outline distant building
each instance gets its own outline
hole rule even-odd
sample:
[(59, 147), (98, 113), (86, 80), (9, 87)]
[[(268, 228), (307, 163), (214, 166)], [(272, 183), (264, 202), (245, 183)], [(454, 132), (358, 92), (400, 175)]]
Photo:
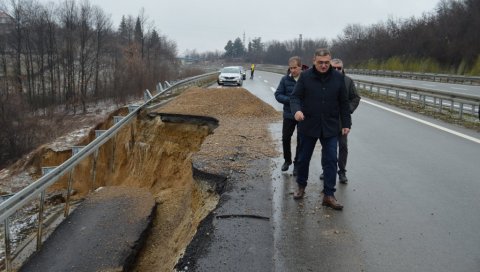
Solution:
[(177, 57), (178, 61), (179, 59), (180, 61), (183, 65), (194, 64), (199, 62), (200, 60), (198, 58), (186, 57)]
[(13, 28), (13, 18), (7, 13), (1, 10), (0, 11), (0, 35), (6, 34), (10, 32)]

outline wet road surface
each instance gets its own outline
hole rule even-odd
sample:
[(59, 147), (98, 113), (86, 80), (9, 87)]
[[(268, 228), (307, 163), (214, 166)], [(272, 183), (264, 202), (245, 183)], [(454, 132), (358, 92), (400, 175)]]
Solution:
[[(283, 160), (280, 156), (272, 162), (272, 181), (273, 199), (272, 220), (274, 231), (274, 259), (275, 271), (480, 271), (480, 194), (480, 170), (478, 159), (480, 152), (480, 134), (416, 114), (394, 108), (364, 98), (353, 116), (353, 127), (349, 136), (348, 185), (337, 184), (336, 198), (345, 206), (344, 211), (338, 212), (321, 206), (321, 182), (318, 178), (321, 172), (320, 160), (321, 148), (318, 143), (312, 159), (307, 197), (301, 201), (293, 201), (292, 194), (296, 185), (290, 169), (286, 172), (279, 171)], [(281, 76), (277, 74), (257, 71), (255, 80), (244, 81), (244, 87), (277, 109), (281, 110), (281, 105), (275, 101), (273, 95)], [(281, 151), (281, 122), (270, 127)]]

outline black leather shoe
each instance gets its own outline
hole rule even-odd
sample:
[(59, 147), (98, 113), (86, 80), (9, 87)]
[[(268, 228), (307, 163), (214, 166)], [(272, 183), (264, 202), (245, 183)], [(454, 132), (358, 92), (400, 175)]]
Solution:
[(322, 202), (322, 205), (325, 206), (329, 207), (335, 210), (342, 210), (344, 206), (338, 203), (337, 202), (334, 196), (327, 196), (325, 195)]
[(289, 167), (292, 163), (291, 162), (287, 162), (287, 161), (282, 165), (281, 170), (282, 171), (287, 171)]
[(339, 182), (343, 184), (347, 184), (348, 183), (348, 179), (345, 174), (346, 173), (339, 173)]

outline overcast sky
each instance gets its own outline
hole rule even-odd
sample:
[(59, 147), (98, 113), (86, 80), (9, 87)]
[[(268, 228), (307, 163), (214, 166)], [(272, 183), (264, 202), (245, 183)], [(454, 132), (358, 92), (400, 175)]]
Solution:
[[(186, 49), (195, 49), (199, 52), (219, 50), (223, 51), (228, 40), (233, 40), (239, 37), (243, 40), (243, 32), (246, 37), (246, 43), (256, 37), (261, 37), (263, 41), (277, 40), (282, 41), (298, 38), (301, 33), (304, 39), (308, 38), (313, 39), (324, 38), (331, 39), (339, 35), (347, 24), (358, 23), (366, 26), (383, 21), (389, 18), (402, 19), (408, 18), (413, 16), (418, 17), (425, 13), (433, 12), (439, 0), (339, 0), (335, 1), (311, 0), (290, 1), (284, 0), (240, 0), (236, 1), (228, 0), (117, 0), (89, 0), (92, 4), (100, 6), (106, 13), (110, 14), (116, 29), (123, 15), (131, 15), (136, 17), (143, 7), (148, 18), (153, 23), (159, 32), (177, 43), (178, 53), (182, 55)], [(42, 3), (50, 0), (41, 0)], [(64, 2), (58, 0), (52, 2)]]

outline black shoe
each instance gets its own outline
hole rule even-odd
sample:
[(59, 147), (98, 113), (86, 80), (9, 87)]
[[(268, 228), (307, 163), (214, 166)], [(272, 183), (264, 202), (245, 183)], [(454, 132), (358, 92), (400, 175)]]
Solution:
[(347, 184), (348, 183), (348, 179), (345, 174), (346, 173), (339, 173), (339, 182), (343, 184)]
[(298, 169), (296, 165), (294, 163), (293, 174), (292, 172), (293, 176), (297, 176), (298, 172)]
[(324, 180), (324, 174), (322, 173), (319, 178), (321, 179), (319, 180)]
[(282, 165), (281, 170), (282, 171), (287, 171), (289, 167), (289, 165), (293, 164), (291, 162), (287, 162), (287, 161)]

